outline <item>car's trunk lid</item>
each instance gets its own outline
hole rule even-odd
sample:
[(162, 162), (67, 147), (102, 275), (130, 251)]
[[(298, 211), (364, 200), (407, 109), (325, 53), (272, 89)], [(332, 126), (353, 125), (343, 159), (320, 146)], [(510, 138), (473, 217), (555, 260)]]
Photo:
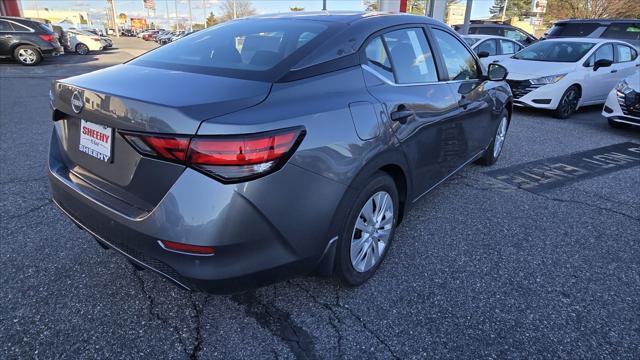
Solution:
[[(182, 72), (128, 65), (120, 65), (115, 67), (54, 82), (52, 91), (54, 111), (54, 118), (62, 152), (62, 159), (69, 170), (93, 186), (137, 208), (149, 210), (158, 203), (184, 169), (184, 165), (141, 156), (122, 136), (120, 132), (139, 132), (169, 135), (194, 135), (202, 121), (258, 104), (267, 97), (271, 87), (270, 83)], [(89, 141), (105, 149), (96, 151)]]

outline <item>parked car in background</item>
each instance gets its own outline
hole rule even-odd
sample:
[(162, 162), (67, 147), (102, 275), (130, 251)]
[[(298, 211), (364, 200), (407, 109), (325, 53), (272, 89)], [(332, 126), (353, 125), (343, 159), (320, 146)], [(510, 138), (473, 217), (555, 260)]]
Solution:
[(67, 31), (68, 45), (69, 51), (75, 52), (81, 55), (86, 55), (90, 53), (90, 51), (99, 51), (104, 49), (106, 45), (100, 36), (81, 30), (71, 29)]
[(185, 32), (181, 32), (175, 35), (171, 38), (171, 42), (175, 41), (190, 35), (194, 33), (196, 31), (183, 31)]
[[(525, 46), (530, 45), (538, 41), (534, 36), (523, 30), (514, 26), (500, 22), (484, 21), (472, 21), (470, 22), (468, 35), (488, 35), (505, 37), (516, 41)], [(458, 32), (461, 33), (463, 29), (463, 25), (461, 24), (451, 26)]]
[(134, 31), (130, 29), (123, 29), (120, 34), (121, 36), (126, 37), (134, 37), (136, 35)]
[[(126, 63), (96, 72), (55, 81), (52, 87), (54, 121), (49, 160), (49, 175), (54, 203), (77, 224), (91, 233), (105, 246), (115, 248), (139, 266), (150, 268), (186, 288), (216, 292), (234, 292), (313, 272), (332, 274), (350, 286), (363, 284), (376, 272), (392, 245), (395, 229), (412, 204), (471, 162), (492, 166), (501, 154), (511, 117), (511, 96), (504, 67), (493, 63), (485, 74), (477, 57), (451, 28), (430, 18), (408, 15), (324, 12), (250, 17), (200, 31), (169, 46), (160, 47)], [(117, 112), (105, 111), (100, 102), (119, 105)]]
[(512, 90), (514, 98), (514, 105), (553, 110), (555, 117), (564, 119), (570, 117), (580, 106), (604, 103), (611, 89), (622, 79), (633, 74), (638, 74), (639, 67), (638, 51), (631, 45), (622, 41), (593, 38), (561, 38), (541, 41), (522, 50), (510, 58), (500, 61), (509, 71), (507, 80)]
[(489, 63), (496, 62), (509, 57), (516, 53), (525, 47), (525, 46), (513, 40), (503, 37), (488, 35), (464, 35), (463, 38), (471, 47), (479, 57), (484, 66), (488, 66)]
[(179, 33), (176, 32), (165, 32), (157, 35), (155, 39), (156, 42), (161, 45), (164, 45), (171, 42), (172, 37), (173, 37)]
[(86, 32), (99, 36), (105, 48), (110, 48), (113, 46), (113, 42), (111, 38), (107, 36), (103, 35), (96, 30), (87, 30)]
[(547, 39), (567, 37), (581, 37), (611, 39), (619, 40), (627, 42), (633, 45), (640, 50), (640, 19), (571, 19), (569, 20), (563, 20), (556, 22), (550, 30), (545, 34), (544, 38)]
[(627, 128), (633, 125), (640, 126), (640, 70), (637, 72), (627, 77), (619, 82), (614, 89), (612, 89), (603, 108), (602, 115), (607, 118), (610, 125), (615, 128)]
[(148, 41), (154, 41), (156, 36), (160, 33), (160, 30), (149, 30), (151, 31), (147, 31), (142, 37), (143, 40)]
[(0, 58), (11, 58), (23, 65), (31, 66), (40, 63), (44, 57), (61, 55), (64, 51), (59, 41), (58, 36), (51, 28), (39, 22), (16, 17), (10, 17), (0, 16)]

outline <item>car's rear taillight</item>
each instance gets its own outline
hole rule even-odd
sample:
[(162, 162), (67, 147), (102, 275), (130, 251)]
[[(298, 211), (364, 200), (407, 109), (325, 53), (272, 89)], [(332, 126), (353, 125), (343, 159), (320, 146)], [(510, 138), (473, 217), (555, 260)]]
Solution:
[(304, 131), (300, 128), (295, 128), (280, 131), (250, 135), (234, 136), (194, 137), (191, 142), (188, 159), (189, 165), (224, 182), (231, 182), (260, 176), (278, 169), (286, 162), (304, 136)]
[(122, 132), (122, 136), (140, 153), (150, 156), (184, 164), (215, 178), (224, 183), (232, 183), (252, 179), (266, 175), (281, 168), (295, 151), (305, 134), (304, 128), (291, 128), (275, 131), (255, 134), (187, 137), (183, 136), (169, 136)]
[(53, 42), (55, 40), (55, 36), (52, 34), (43, 34), (38, 36), (44, 41), (49, 42)]

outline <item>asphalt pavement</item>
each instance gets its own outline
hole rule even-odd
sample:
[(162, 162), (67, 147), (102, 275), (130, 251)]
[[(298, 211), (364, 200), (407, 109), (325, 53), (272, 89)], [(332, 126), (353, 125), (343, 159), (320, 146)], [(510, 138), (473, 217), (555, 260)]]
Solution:
[[(470, 166), (417, 203), (401, 225), (385, 262), (371, 281), (358, 288), (346, 288), (327, 278), (302, 277), (242, 294), (219, 296), (185, 292), (149, 271), (137, 271), (121, 255), (103, 249), (52, 205), (46, 178), (46, 164), (52, 124), (47, 95), (52, 80), (119, 63), (154, 46), (139, 39), (116, 39), (114, 49), (102, 54), (62, 56), (33, 69), (6, 62), (0, 63), (0, 348), (0, 358), (144, 358), (201, 359), (454, 358), (640, 358), (640, 152), (634, 161), (633, 148), (640, 148), (640, 130), (611, 130), (598, 107), (584, 109), (567, 121), (556, 120), (543, 111), (516, 111), (500, 161), (493, 167)], [(589, 159), (603, 166), (587, 165)]]

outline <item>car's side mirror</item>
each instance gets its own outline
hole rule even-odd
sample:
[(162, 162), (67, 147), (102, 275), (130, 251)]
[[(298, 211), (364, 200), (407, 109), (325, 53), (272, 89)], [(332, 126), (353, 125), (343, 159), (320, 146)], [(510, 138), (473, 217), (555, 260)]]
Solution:
[(599, 60), (595, 61), (593, 69), (595, 71), (602, 67), (610, 67), (613, 63), (614, 62), (609, 59), (597, 59)]
[(478, 57), (481, 58), (485, 58), (490, 56), (489, 52), (487, 51), (481, 51), (478, 53)]
[(490, 63), (488, 66), (488, 79), (492, 81), (502, 81), (506, 79), (508, 75), (508, 70), (503, 66), (497, 63)]

